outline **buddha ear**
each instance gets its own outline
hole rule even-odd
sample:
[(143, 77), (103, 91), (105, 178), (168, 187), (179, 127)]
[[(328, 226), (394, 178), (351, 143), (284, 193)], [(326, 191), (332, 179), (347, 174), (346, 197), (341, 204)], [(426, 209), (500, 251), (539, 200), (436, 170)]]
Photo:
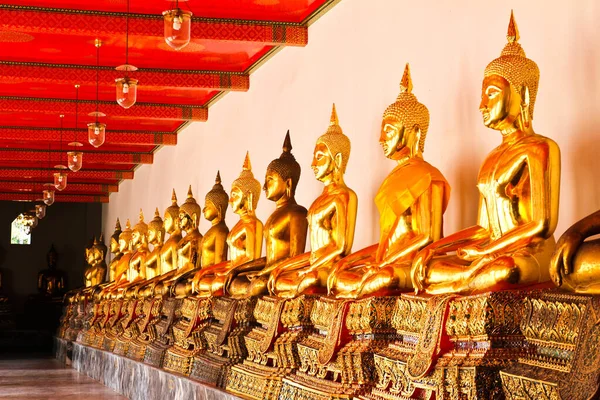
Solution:
[(253, 193), (250, 191), (248, 191), (246, 195), (247, 207), (247, 209), (249, 212), (253, 212), (254, 211), (253, 198)]
[(292, 189), (293, 185), (292, 178), (288, 178), (287, 180), (286, 178), (286, 194), (288, 198), (291, 198), (292, 196)]
[(337, 152), (334, 157), (334, 161), (338, 170), (342, 171), (343, 160), (343, 156), (341, 152)]
[(523, 85), (520, 90), (521, 102), (521, 114), (525, 127), (530, 127), (530, 93), (529, 89), (527, 85)]
[(415, 124), (413, 128), (414, 134), (414, 138), (415, 142), (414, 144), (415, 148), (415, 152), (421, 150), (420, 147), (421, 138), (422, 132), (419, 126), (420, 125)]

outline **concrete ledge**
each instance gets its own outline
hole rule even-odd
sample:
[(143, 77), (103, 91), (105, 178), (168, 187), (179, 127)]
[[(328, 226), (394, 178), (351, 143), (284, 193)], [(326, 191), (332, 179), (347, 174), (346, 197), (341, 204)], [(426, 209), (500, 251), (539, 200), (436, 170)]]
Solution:
[(73, 342), (60, 338), (54, 337), (53, 343), (54, 351), (55, 358), (67, 366), (71, 366), (72, 362), (72, 356)]
[(77, 343), (73, 343), (72, 367), (90, 377), (99, 381), (105, 385), (132, 400), (162, 400), (166, 399), (181, 400), (238, 400), (239, 398), (214, 387), (208, 386), (183, 376), (175, 375), (139, 362), (101, 350), (90, 347)]

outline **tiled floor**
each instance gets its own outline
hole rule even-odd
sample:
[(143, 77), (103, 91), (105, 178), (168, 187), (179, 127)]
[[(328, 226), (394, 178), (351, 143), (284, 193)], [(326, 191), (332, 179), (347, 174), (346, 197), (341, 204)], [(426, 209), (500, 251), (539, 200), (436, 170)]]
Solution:
[(0, 359), (0, 399), (5, 400), (105, 400), (124, 400), (127, 399), (96, 381), (68, 367), (63, 366), (56, 360), (49, 358), (41, 358), (39, 359)]

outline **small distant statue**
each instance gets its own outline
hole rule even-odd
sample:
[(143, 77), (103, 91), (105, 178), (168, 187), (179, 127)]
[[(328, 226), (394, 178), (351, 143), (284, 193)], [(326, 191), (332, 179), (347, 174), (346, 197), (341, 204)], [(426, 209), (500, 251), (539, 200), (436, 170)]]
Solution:
[(53, 297), (62, 296), (65, 291), (65, 276), (64, 272), (57, 269), (56, 266), (58, 255), (53, 245), (47, 254), (47, 264), (48, 268), (39, 272), (38, 277), (38, 291), (43, 295)]

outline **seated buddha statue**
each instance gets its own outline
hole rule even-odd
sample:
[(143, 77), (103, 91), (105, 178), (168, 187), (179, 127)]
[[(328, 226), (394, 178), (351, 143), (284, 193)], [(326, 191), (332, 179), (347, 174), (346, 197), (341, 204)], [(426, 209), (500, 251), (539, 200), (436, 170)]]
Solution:
[(550, 263), (550, 275), (555, 285), (566, 291), (587, 294), (600, 294), (600, 281), (597, 268), (600, 264), (600, 239), (585, 240), (600, 233), (600, 210), (596, 212), (584, 218), (566, 230), (558, 241)]
[(132, 236), (132, 232), (129, 219), (128, 219), (124, 230), (119, 235), (118, 243), (121, 256), (114, 267), (114, 278), (109, 285), (104, 288), (102, 292), (102, 297), (112, 297), (112, 295), (116, 295), (118, 289), (126, 286), (129, 282), (128, 278), (129, 266), (133, 253)]
[(310, 236), (311, 252), (296, 255), (280, 262), (273, 269), (268, 278), (268, 288), (271, 293), (283, 298), (292, 298), (304, 293), (310, 293), (326, 287), (327, 278), (334, 263), (349, 253), (353, 244), (357, 205), (357, 197), (354, 191), (347, 187), (343, 178), (350, 155), (350, 140), (343, 132), (340, 126), (334, 104), (328, 130), (317, 139), (311, 166), (317, 179), (324, 184), (323, 192), (312, 204), (307, 213)]
[(400, 83), (400, 93), (395, 102), (388, 106), (383, 116), (379, 141), (386, 157), (397, 162), (397, 165), (382, 183), (375, 197), (375, 202), (379, 212), (380, 230), (380, 244), (373, 245), (349, 255), (337, 263), (328, 278), (328, 290), (339, 298), (358, 298), (371, 294), (407, 290), (411, 289), (410, 271), (412, 259), (418, 250), (442, 236), (442, 217), (448, 201), (450, 188), (443, 175), (434, 167), (423, 159), (424, 146), (429, 124), (429, 113), (427, 107), (420, 103), (412, 92), (413, 86), (408, 63)]
[(109, 265), (109, 282), (114, 282), (116, 274), (116, 269), (120, 259), (123, 255), (120, 249), (119, 241), (119, 237), (122, 231), (119, 219), (117, 218), (115, 229), (111, 237), (110, 242), (110, 251), (113, 255)]
[(164, 224), (158, 209), (156, 207), (154, 219), (148, 223), (148, 235), (147, 233), (148, 244), (153, 246), (152, 251), (147, 255), (145, 260), (146, 278), (149, 280), (161, 275), (161, 259), (160, 255), (164, 241), (165, 231)]
[(175, 249), (175, 258), (169, 253), (168, 249), (163, 251), (163, 255), (170, 257), (171, 261), (175, 261), (176, 268), (164, 274), (159, 283), (154, 290), (155, 294), (168, 294), (171, 287), (175, 288), (179, 278), (185, 275), (194, 269), (200, 255), (201, 244), (203, 236), (198, 229), (199, 220), (201, 208), (193, 196), (192, 190), (190, 184), (186, 200), (179, 208), (179, 212), (177, 220), (180, 231), (186, 233), (178, 243)]
[(477, 185), (480, 195), (477, 224), (434, 242), (420, 251), (414, 260), (411, 273), (416, 292), (424, 291), (430, 294), (454, 293), (467, 294), (516, 288), (549, 281), (549, 264), (555, 245), (553, 235), (558, 219), (560, 172), (560, 150), (555, 142), (534, 132), (532, 125), (536, 96), (538, 91), (539, 71), (536, 63), (527, 58), (518, 40), (518, 30), (512, 14), (507, 35), (508, 42), (500, 55), (485, 68), (480, 108), (485, 126), (500, 132), (502, 139), (500, 145), (490, 152), (480, 168)]
[(57, 252), (52, 244), (51, 248), (47, 254), (46, 258), (47, 262), (47, 269), (42, 270), (38, 275), (38, 290), (42, 295), (47, 296), (54, 297), (63, 295), (65, 290), (65, 274), (56, 268), (57, 258)]
[(269, 217), (265, 226), (264, 233), (266, 244), (266, 257), (241, 265), (229, 274), (231, 282), (227, 291), (235, 298), (260, 295), (266, 292), (269, 274), (278, 261), (302, 254), (305, 249), (308, 222), (306, 218), (307, 209), (296, 203), (295, 196), (296, 188), (300, 178), (301, 168), (291, 152), (292, 148), (290, 136), (288, 130), (283, 145), (283, 151), (280, 157), (274, 160), (268, 165), (263, 189), (268, 199), (276, 203), (276, 209)]
[(222, 294), (230, 272), (240, 265), (260, 257), (262, 249), (262, 239), (263, 223), (255, 216), (255, 210), (260, 196), (261, 184), (254, 178), (248, 152), (247, 152), (242, 171), (237, 179), (233, 182), (229, 202), (234, 213), (238, 214), (240, 219), (226, 236), (226, 241), (230, 254), (230, 260), (221, 262), (210, 266), (204, 266), (192, 277), (191, 290), (200, 297), (217, 296)]
[(107, 251), (107, 247), (104, 243), (104, 237), (102, 233), (99, 239), (94, 238), (93, 247), (89, 250), (90, 268), (86, 271), (85, 276), (86, 282), (89, 282), (91, 286), (99, 285), (105, 282), (107, 269), (106, 261), (105, 260)]

